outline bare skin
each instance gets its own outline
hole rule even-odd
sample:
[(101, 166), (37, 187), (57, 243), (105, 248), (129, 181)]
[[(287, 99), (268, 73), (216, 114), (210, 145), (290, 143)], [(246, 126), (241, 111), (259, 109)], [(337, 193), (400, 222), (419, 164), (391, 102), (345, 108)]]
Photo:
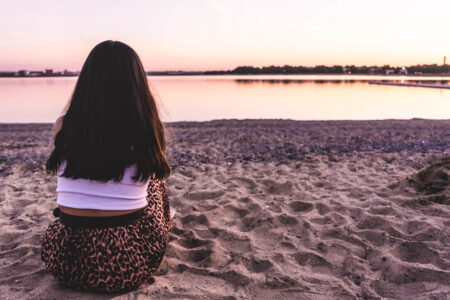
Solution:
[(105, 217), (122, 215), (134, 212), (135, 211), (142, 209), (142, 208), (138, 209), (128, 210), (105, 210), (83, 209), (79, 209), (66, 207), (59, 205), (59, 207), (60, 211), (66, 214), (74, 215), (78, 216), (99, 217)]

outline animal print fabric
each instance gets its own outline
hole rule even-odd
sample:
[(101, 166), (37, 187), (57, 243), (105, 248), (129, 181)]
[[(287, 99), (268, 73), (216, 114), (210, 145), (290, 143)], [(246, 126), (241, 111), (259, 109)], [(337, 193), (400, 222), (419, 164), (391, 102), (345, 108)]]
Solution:
[(172, 227), (170, 219), (169, 200), (164, 180), (150, 180), (147, 190), (147, 197), (148, 205), (144, 208), (142, 217), (135, 224), (105, 228), (72, 227), (61, 224), (59, 219), (53, 222), (47, 229), (43, 243), (41, 257), (48, 270), (65, 286), (85, 290), (91, 290), (111, 292), (125, 291), (137, 288), (140, 284), (152, 280), (152, 275), (159, 267), (164, 256), (167, 243), (168, 234)]

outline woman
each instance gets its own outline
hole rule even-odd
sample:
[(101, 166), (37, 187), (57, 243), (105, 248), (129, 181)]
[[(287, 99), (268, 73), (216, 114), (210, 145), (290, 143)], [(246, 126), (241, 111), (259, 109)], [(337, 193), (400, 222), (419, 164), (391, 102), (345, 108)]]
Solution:
[(59, 218), (48, 227), (42, 246), (42, 259), (51, 273), (64, 285), (77, 288), (113, 292), (132, 289), (151, 279), (152, 274), (157, 270), (163, 258), (171, 225), (169, 203), (164, 181), (171, 171), (164, 153), (165, 147), (164, 129), (159, 117), (157, 107), (149, 89), (145, 72), (138, 56), (133, 49), (123, 43), (115, 41), (106, 41), (99, 44), (91, 51), (82, 68), (74, 91), (65, 113), (55, 127), (54, 147), (46, 163), (46, 170), (58, 176), (58, 208), (53, 212)]

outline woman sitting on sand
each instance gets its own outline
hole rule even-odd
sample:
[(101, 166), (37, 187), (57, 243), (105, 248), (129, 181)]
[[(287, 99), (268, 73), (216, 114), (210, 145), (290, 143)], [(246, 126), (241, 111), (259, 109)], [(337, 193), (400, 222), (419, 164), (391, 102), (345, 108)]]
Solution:
[(157, 270), (163, 258), (171, 225), (169, 205), (164, 179), (169, 175), (170, 169), (164, 152), (165, 148), (164, 129), (159, 117), (157, 107), (148, 86), (146, 75), (138, 55), (128, 46), (118, 41), (106, 41), (97, 45), (90, 53), (83, 66), (70, 102), (64, 115), (55, 126), (54, 146), (46, 165), (47, 170), (58, 175), (58, 207), (53, 214), (60, 217), (48, 227), (42, 246), (42, 259), (51, 273), (64, 285), (77, 288), (112, 292), (132, 289), (152, 278), (152, 274)]

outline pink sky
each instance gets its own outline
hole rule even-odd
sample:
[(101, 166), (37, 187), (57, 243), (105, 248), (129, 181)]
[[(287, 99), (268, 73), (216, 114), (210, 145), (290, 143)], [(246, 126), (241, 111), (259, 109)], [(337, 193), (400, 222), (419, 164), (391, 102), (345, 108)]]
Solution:
[(92, 47), (106, 39), (120, 40), (128, 44), (138, 52), (147, 70), (192, 70), (231, 69), (240, 65), (331, 65), (335, 64), (376, 65), (389, 64), (399, 66), (405, 65), (441, 63), (444, 55), (450, 56), (449, 16), (450, 1), (385, 1), (336, 0), (296, 1), (270, 1), (244, 0), (214, 1), (210, 0), (130, 1), (97, 0), (93, 1), (24, 1), (0, 0), (0, 70), (37, 69), (52, 68), (56, 70), (79, 70)]

